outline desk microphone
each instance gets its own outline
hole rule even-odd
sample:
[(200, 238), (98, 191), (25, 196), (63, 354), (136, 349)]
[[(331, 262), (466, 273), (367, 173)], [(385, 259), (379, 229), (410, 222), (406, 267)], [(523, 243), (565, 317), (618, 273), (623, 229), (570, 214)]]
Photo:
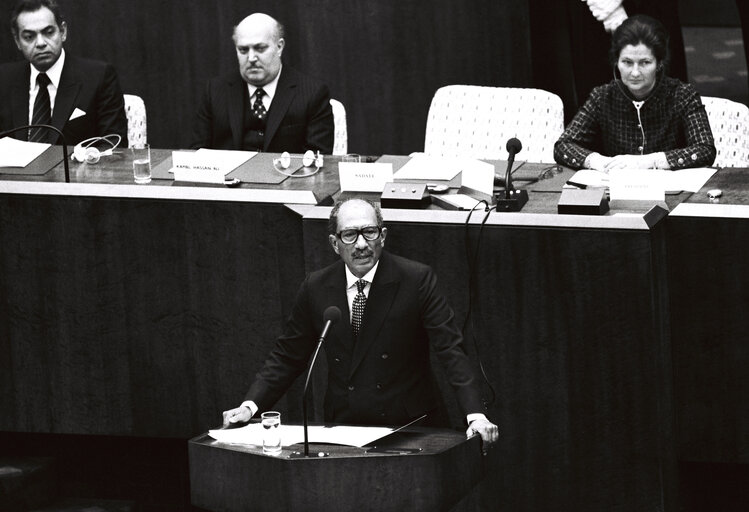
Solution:
[(522, 144), (518, 139), (513, 137), (508, 140), (506, 144), (506, 149), (508, 152), (508, 161), (505, 178), (505, 198), (509, 200), (511, 196), (510, 192), (513, 188), (511, 181), (512, 168), (516, 154), (522, 150)]
[(65, 180), (66, 184), (70, 182), (67, 146), (63, 133), (57, 128), (51, 125), (43, 124), (29, 124), (1, 132), (0, 133), (0, 138), (7, 136), (22, 130), (28, 130), (32, 128), (42, 128), (56, 132), (59, 136), (62, 142), (63, 158)]
[(324, 312), (323, 318), (324, 322), (324, 326), (318, 341), (318, 344), (310, 362), (303, 392), (303, 409), (304, 449), (305, 458), (309, 456), (308, 428), (307, 397), (308, 387), (313, 367), (323, 342), (327, 336), (332, 325), (341, 320), (341, 310), (335, 306), (329, 306)]
[(505, 178), (505, 189), (504, 194), (498, 194), (495, 196), (497, 204), (497, 211), (519, 211), (528, 199), (527, 191), (523, 190), (515, 190), (511, 182), (512, 168), (514, 163), (515, 155), (521, 151), (522, 145), (518, 139), (513, 137), (508, 140), (506, 144), (506, 148), (509, 154)]

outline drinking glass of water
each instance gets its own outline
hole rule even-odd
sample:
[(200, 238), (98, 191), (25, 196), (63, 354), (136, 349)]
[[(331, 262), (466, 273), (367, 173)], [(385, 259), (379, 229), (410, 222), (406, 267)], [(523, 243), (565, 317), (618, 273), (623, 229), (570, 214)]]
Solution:
[(151, 169), (150, 148), (149, 144), (138, 144), (130, 148), (133, 159), (133, 171), (135, 183), (144, 184), (151, 182)]
[(263, 453), (271, 455), (280, 455), (282, 447), (280, 425), (280, 412), (274, 411), (269, 411), (262, 413), (261, 418), (263, 429)]

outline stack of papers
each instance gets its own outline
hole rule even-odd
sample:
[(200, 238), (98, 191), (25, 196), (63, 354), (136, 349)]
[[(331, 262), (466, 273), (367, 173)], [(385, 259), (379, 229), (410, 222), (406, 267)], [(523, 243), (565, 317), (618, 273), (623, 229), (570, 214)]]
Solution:
[[(309, 442), (344, 445), (362, 447), (390, 434), (397, 429), (383, 427), (349, 426), (338, 425), (333, 427), (315, 426), (308, 427), (308, 434)], [(224, 443), (262, 446), (263, 433), (264, 429), (261, 423), (251, 423), (246, 426), (234, 429), (222, 429), (210, 430), (208, 433), (212, 438)], [(304, 432), (302, 426), (282, 424), (279, 428), (281, 434), (282, 446), (288, 446), (304, 442)]]

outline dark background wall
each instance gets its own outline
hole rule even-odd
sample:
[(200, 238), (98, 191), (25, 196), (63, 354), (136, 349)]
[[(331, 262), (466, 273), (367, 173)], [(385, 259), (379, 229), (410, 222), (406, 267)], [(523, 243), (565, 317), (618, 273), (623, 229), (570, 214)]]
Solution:
[[(230, 37), (233, 28), (243, 17), (258, 10), (278, 18), (287, 28), (287, 47), (284, 53), (285, 63), (327, 81), (333, 96), (343, 102), (347, 109), (350, 151), (365, 154), (402, 154), (423, 149), (426, 116), (431, 98), (438, 87), (453, 83), (502, 86), (529, 86), (528, 0), (270, 0), (247, 1), (229, 0), (188, 2), (161, 0), (62, 1), (68, 21), (69, 34), (66, 51), (108, 61), (117, 67), (124, 92), (142, 96), (147, 104), (149, 140), (154, 147), (175, 148), (187, 146), (196, 104), (208, 78), (236, 67), (236, 58)], [(2, 0), (0, 7), (0, 63), (21, 58), (10, 36), (8, 14), (14, 1)]]

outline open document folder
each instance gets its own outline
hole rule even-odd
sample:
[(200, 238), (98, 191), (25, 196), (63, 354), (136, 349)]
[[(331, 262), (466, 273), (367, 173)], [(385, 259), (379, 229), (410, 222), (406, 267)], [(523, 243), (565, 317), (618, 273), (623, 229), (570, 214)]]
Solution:
[[(426, 414), (404, 425), (396, 428), (373, 426), (349, 426), (345, 425), (325, 426), (308, 426), (308, 432), (309, 443), (333, 444), (362, 447), (409, 426), (423, 419)], [(219, 429), (209, 430), (208, 435), (219, 442), (234, 444), (245, 444), (262, 446), (263, 432), (263, 427), (261, 423), (251, 423), (243, 427), (230, 429)], [(283, 425), (279, 426), (282, 446), (288, 446), (304, 442), (304, 431), (302, 425)]]

